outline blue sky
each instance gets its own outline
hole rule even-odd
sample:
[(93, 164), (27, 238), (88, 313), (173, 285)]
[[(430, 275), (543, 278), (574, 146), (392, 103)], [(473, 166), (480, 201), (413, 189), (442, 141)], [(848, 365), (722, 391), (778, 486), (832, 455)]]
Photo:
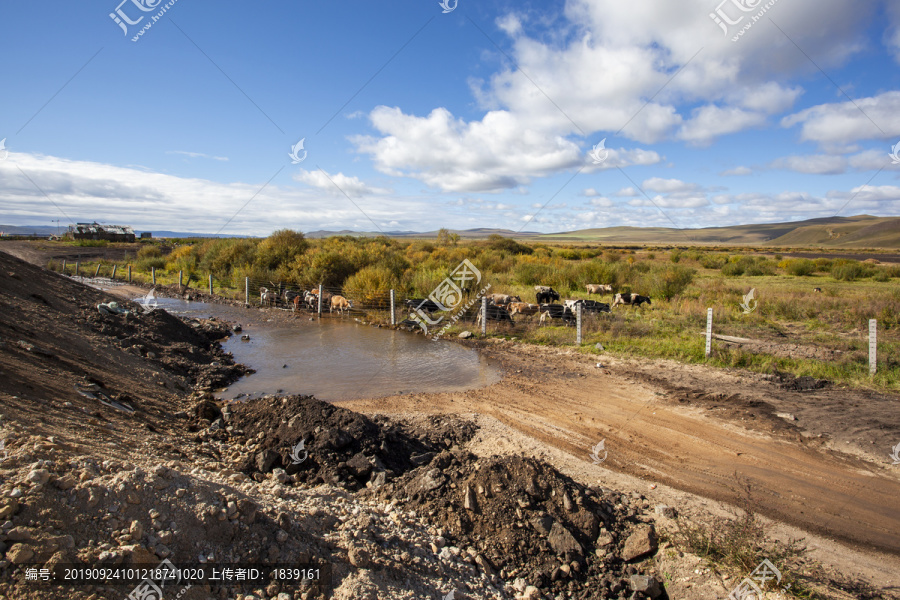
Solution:
[[(900, 137), (900, 5), (882, 0), (864, 3), (841, 0), (647, 0), (638, 3), (604, 0), (479, 3), (449, 0), (446, 14), (438, 1), (325, 3), (271, 0), (262, 7), (238, 2), (201, 3), (194, 0), (95, 0), (80, 2), (0, 3), (0, 31), (6, 51), (0, 66), (0, 141), (0, 224), (50, 225), (53, 219), (130, 224), (139, 229), (265, 235), (278, 228), (383, 231), (486, 227), (548, 232), (617, 225), (699, 227), (864, 214), (900, 215), (900, 166), (890, 156)], [(303, 138), (305, 159), (294, 165), (288, 153)], [(135, 22), (125, 33), (109, 14)], [(605, 138), (605, 150), (590, 153)]]

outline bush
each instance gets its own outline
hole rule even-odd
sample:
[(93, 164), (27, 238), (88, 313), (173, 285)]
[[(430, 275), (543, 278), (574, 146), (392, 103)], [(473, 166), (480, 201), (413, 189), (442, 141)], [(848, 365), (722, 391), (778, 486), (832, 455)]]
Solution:
[(681, 293), (693, 280), (696, 270), (683, 266), (668, 266), (651, 268), (649, 273), (642, 276), (638, 282), (640, 286), (641, 293), (647, 294), (652, 298), (663, 298), (668, 300)]
[(73, 246), (84, 247), (104, 247), (108, 246), (109, 241), (105, 240), (85, 240), (77, 240), (73, 242)]
[(722, 266), (721, 270), (722, 274), (730, 277), (735, 276), (742, 276), (745, 270), (745, 265), (739, 262), (728, 262)]
[(699, 260), (702, 267), (709, 269), (722, 269), (727, 262), (727, 257), (723, 255), (719, 254), (714, 255), (710, 254), (704, 254)]
[(670, 259), (672, 263), (678, 263), (681, 259), (682, 255), (682, 251), (681, 250), (676, 248), (671, 251), (670, 255)]
[(788, 273), (795, 276), (810, 276), (816, 269), (816, 265), (812, 260), (806, 259), (792, 259), (784, 262), (787, 262), (785, 268)]
[(302, 233), (287, 229), (277, 231), (259, 243), (257, 247), (255, 261), (256, 265), (265, 270), (276, 270), (280, 267), (286, 267), (294, 263), (297, 257), (301, 255), (307, 250), (309, 245)]
[(838, 259), (833, 262), (831, 273), (832, 277), (838, 280), (849, 281), (853, 281), (862, 277), (866, 276), (866, 267), (857, 261), (846, 259)]
[(507, 252), (513, 254), (530, 254), (534, 251), (530, 247), (520, 243), (510, 238), (505, 238), (498, 234), (491, 234), (488, 238), (488, 246), (494, 250)]

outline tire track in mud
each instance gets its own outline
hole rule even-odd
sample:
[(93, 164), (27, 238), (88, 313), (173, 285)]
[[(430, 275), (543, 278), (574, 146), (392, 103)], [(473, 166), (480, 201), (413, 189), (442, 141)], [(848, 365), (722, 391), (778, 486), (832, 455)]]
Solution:
[[(354, 409), (382, 412), (411, 410), (430, 412), (476, 412), (489, 415), (535, 439), (588, 461), (591, 446), (605, 438), (609, 456), (602, 467), (661, 483), (705, 497), (734, 504), (739, 499), (737, 475), (750, 481), (760, 513), (810, 531), (840, 539), (851, 544), (900, 554), (900, 511), (896, 508), (900, 490), (900, 480), (875, 471), (871, 464), (854, 457), (831, 452), (797, 435), (799, 429), (767, 415), (775, 410), (755, 400), (749, 406), (765, 417), (746, 422), (722, 420), (719, 415), (737, 417), (748, 405), (731, 394), (722, 394), (716, 381), (706, 394), (720, 404), (731, 402), (736, 406), (719, 414), (679, 405), (671, 386), (641, 380), (640, 375), (623, 369), (601, 370), (587, 365), (583, 356), (569, 356), (540, 348), (516, 346), (510, 351), (494, 347), (488, 353), (506, 363), (504, 380), (492, 386), (464, 393), (424, 395), (349, 402)], [(659, 391), (670, 393), (668, 398), (658, 396)]]

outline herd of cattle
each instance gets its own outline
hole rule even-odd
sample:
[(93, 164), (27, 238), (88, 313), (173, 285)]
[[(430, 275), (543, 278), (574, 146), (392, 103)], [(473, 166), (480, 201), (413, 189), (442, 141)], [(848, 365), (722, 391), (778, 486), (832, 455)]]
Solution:
[[(608, 313), (617, 306), (622, 305), (639, 307), (643, 304), (651, 304), (650, 297), (629, 293), (614, 293), (611, 304), (589, 299), (567, 299), (560, 304), (561, 295), (550, 286), (535, 286), (535, 304), (523, 302), (519, 296), (495, 293), (487, 296), (487, 307), (484, 313), (488, 321), (513, 323), (512, 317), (519, 315), (526, 317), (540, 315), (538, 322), (542, 325), (554, 319), (561, 320), (566, 326), (575, 322), (577, 307), (581, 306), (582, 314)], [(260, 287), (260, 302), (262, 306), (285, 306), (296, 312), (301, 306), (317, 312), (320, 300), (318, 289), (294, 291), (280, 285), (277, 290)], [(338, 311), (342, 314), (353, 308), (352, 302), (343, 296), (323, 291), (321, 299), (323, 310), (327, 307), (330, 312)], [(430, 314), (442, 310), (438, 304), (428, 299), (408, 299), (405, 303), (410, 310), (421, 310)], [(613, 294), (612, 285), (590, 284), (585, 287), (588, 295), (607, 293)], [(481, 325), (482, 311), (478, 310), (476, 324)]]
[[(519, 315), (526, 317), (540, 315), (539, 321), (542, 325), (553, 319), (562, 320), (566, 326), (576, 321), (577, 306), (581, 306), (582, 314), (609, 312), (616, 306), (625, 305), (638, 307), (645, 303), (651, 305), (651, 299), (646, 296), (628, 293), (615, 293), (611, 304), (589, 299), (568, 299), (559, 304), (561, 298), (558, 292), (547, 286), (535, 286), (535, 304), (522, 302), (522, 297), (504, 294), (492, 294), (487, 296), (487, 306), (485, 311), (478, 310), (476, 324), (481, 326), (482, 314), (490, 321), (513, 323), (512, 317)], [(418, 309), (431, 313), (439, 310), (438, 305), (427, 299), (411, 299), (406, 301), (407, 307), (413, 310)], [(611, 285), (590, 284), (586, 286), (588, 295), (614, 292)]]
[[(291, 307), (292, 311), (296, 311), (302, 305), (314, 311), (318, 311), (319, 299), (319, 290), (314, 288), (308, 291), (302, 290), (296, 291), (284, 288), (282, 285), (279, 290), (270, 290), (264, 287), (260, 287), (260, 305), (265, 306), (276, 306), (281, 304)], [(351, 302), (343, 296), (322, 291), (322, 305), (323, 309), (327, 307), (330, 312), (338, 311), (342, 314), (354, 307)]]

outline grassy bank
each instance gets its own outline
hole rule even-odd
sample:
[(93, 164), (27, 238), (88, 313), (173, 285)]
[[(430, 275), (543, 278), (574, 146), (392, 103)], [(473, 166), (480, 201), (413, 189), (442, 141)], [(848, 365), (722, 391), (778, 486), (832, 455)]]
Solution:
[[(615, 355), (655, 357), (767, 372), (774, 369), (853, 385), (900, 392), (898, 319), (900, 315), (900, 266), (840, 258), (790, 258), (744, 249), (613, 248), (594, 245), (552, 245), (520, 242), (495, 235), (484, 241), (462, 241), (446, 236), (435, 241), (342, 237), (308, 240), (299, 233), (285, 229), (265, 239), (203, 239), (144, 245), (131, 263), (135, 279), (146, 281), (155, 267), (158, 284), (177, 284), (179, 271), (195, 287), (205, 289), (211, 273), (216, 294), (243, 298), (245, 278), (251, 278), (251, 298), (258, 298), (257, 286), (275, 282), (306, 289), (321, 284), (346, 296), (362, 309), (383, 310), (380, 300), (393, 288), (398, 299), (427, 297), (465, 258), (473, 263), (493, 292), (519, 295), (525, 302), (535, 302), (534, 285), (551, 285), (565, 298), (586, 298), (586, 283), (611, 284), (617, 292), (634, 292), (651, 296), (653, 305), (635, 309), (620, 306), (611, 314), (585, 318), (582, 351), (593, 351), (596, 343)], [(517, 318), (514, 327), (490, 325), (488, 334), (544, 344), (575, 345), (574, 328), (538, 325), (536, 318)], [(712, 356), (705, 357), (704, 335), (707, 308), (713, 308), (715, 333), (755, 340), (742, 348), (715, 341)], [(868, 372), (868, 319), (878, 319), (879, 372), (872, 378)], [(451, 335), (475, 325), (463, 319), (444, 335)], [(82, 274), (93, 275), (96, 264), (82, 263)], [(119, 276), (125, 275), (125, 262), (119, 264)], [(592, 297), (609, 302), (610, 294)], [(369, 318), (386, 318), (384, 311)]]

